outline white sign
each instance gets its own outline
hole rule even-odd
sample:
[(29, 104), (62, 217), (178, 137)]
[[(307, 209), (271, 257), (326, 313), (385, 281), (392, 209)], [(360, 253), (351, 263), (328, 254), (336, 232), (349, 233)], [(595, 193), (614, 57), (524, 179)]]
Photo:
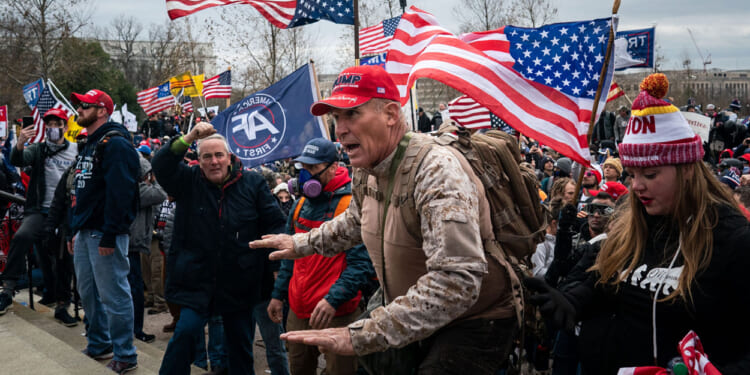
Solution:
[[(215, 115), (219, 113), (219, 106), (211, 106), (213, 107), (209, 107), (206, 109), (210, 112), (213, 111)], [(205, 112), (203, 107), (196, 108), (202, 117), (206, 117), (206, 112)]]
[(127, 103), (124, 103), (122, 107), (123, 124), (127, 129), (128, 131), (133, 133), (137, 132), (137, 125), (136, 116), (132, 113), (128, 111), (127, 107)]
[(690, 112), (681, 112), (695, 133), (700, 136), (703, 142), (708, 142), (711, 122), (711, 118), (698, 113)]

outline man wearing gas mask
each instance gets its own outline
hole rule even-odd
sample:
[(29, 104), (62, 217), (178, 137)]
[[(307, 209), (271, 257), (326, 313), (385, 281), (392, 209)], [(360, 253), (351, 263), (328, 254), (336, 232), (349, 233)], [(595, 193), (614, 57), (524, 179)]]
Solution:
[(67, 130), (68, 117), (65, 111), (52, 108), (43, 115), (45, 127), (45, 140), (25, 146), (26, 142), (34, 137), (35, 131), (34, 127), (27, 127), (20, 131), (17, 144), (12, 150), (10, 160), (13, 165), (20, 167), (31, 167), (31, 173), (24, 210), (24, 220), (11, 241), (7, 263), (3, 276), (4, 281), (3, 290), (0, 294), (0, 315), (4, 314), (12, 303), (12, 295), (17, 281), (24, 273), (25, 262), (24, 255), (33, 244), (42, 245), (41, 241), (47, 239), (39, 249), (45, 287), (45, 291), (41, 303), (45, 305), (56, 306), (55, 317), (58, 321), (67, 326), (75, 326), (78, 322), (68, 314), (67, 308), (71, 297), (72, 259), (66, 251), (61, 251), (60, 238), (53, 233), (45, 233), (43, 224), (49, 210), (57, 184), (66, 169), (74, 163), (78, 150), (77, 144), (72, 144), (62, 137)]
[[(287, 324), (288, 331), (342, 327), (356, 320), (360, 313), (358, 308), (363, 289), (375, 273), (365, 247), (360, 244), (331, 258), (320, 255), (315, 255), (295, 260), (283, 260), (268, 307), (268, 313), (273, 322), (281, 322), (283, 301), (288, 301), (291, 310)], [(298, 180), (293, 180), (290, 187), (300, 198), (292, 208), (287, 223), (287, 232), (291, 234), (307, 232), (345, 211), (351, 199), (351, 179), (346, 168), (339, 166), (336, 146), (325, 138), (317, 138), (309, 141), (304, 148), (301, 156), (294, 160), (302, 166)], [(317, 347), (296, 343), (287, 343), (291, 374), (315, 374), (319, 353)], [(355, 374), (358, 360), (353, 356), (344, 356), (327, 353), (326, 358), (326, 373), (334, 375), (341, 374)]]

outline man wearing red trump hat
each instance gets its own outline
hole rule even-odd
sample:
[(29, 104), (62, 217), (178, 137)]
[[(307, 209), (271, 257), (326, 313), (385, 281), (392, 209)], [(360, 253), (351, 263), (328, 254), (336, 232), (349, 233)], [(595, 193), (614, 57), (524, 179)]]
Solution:
[(70, 99), (79, 112), (78, 123), (88, 131), (88, 139), (78, 155), (74, 169), (74, 188), (69, 215), (70, 230), (76, 240), (68, 243), (68, 249), (73, 255), (78, 290), (89, 325), (87, 332), (87, 347), (82, 351), (90, 357), (97, 359), (114, 358), (107, 367), (120, 374), (137, 368), (136, 348), (133, 344), (134, 326), (134, 308), (127, 278), (130, 268), (127, 257), (130, 225), (134, 219), (138, 208), (138, 183), (140, 175), (140, 163), (128, 131), (122, 124), (107, 121), (114, 110), (111, 97), (100, 90), (93, 89), (84, 94), (72, 93)]
[(285, 333), (282, 338), (292, 342), (319, 346), (323, 352), (361, 356), (394, 348), (410, 353), (391, 368), (363, 360), (364, 366), (375, 365), (377, 373), (394, 373), (408, 369), (422, 373), (453, 373), (494, 374), (507, 358), (517, 328), (509, 275), (498, 260), (484, 253), (486, 227), (479, 227), (490, 210), (482, 186), (463, 157), (454, 153), (451, 148), (432, 143), (430, 135), (409, 132), (401, 108), (398, 89), (387, 72), (378, 66), (358, 66), (345, 69), (335, 82), (331, 97), (312, 104), (311, 111), (315, 116), (330, 113), (336, 121), (336, 135), (357, 171), (354, 177), (352, 201), (347, 211), (309, 232), (293, 235), (271, 235), (250, 243), (251, 248), (277, 248), (271, 259), (293, 259), (315, 254), (333, 256), (361, 242), (365, 244), (378, 276), (383, 293), (382, 297), (374, 296), (371, 301), (380, 306), (371, 310), (368, 318), (359, 320), (345, 327)]

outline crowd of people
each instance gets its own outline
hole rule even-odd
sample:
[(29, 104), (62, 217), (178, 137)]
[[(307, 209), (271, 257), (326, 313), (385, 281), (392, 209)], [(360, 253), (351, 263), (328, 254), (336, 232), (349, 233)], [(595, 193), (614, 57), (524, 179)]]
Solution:
[[(144, 330), (144, 317), (169, 311), (173, 321), (162, 328), (172, 334), (161, 365), (160, 374), (187, 374), (193, 364), (217, 374), (254, 374), (253, 343), (257, 326), (263, 339), (271, 374), (317, 374), (321, 354), (325, 357), (325, 374), (501, 374), (525, 361), (536, 370), (562, 374), (614, 374), (622, 367), (657, 365), (668, 369), (680, 355), (676, 345), (690, 330), (697, 332), (712, 363), (724, 374), (750, 374), (750, 349), (745, 339), (750, 328), (744, 321), (750, 306), (741, 296), (749, 284), (742, 281), (750, 262), (742, 247), (750, 240), (750, 141), (731, 104), (725, 112), (706, 106), (713, 125), (708, 142), (693, 133), (679, 110), (650, 88), (666, 84), (663, 76), (648, 77), (633, 105), (602, 114), (591, 146), (591, 167), (581, 165), (533, 139), (517, 136), (522, 166), (536, 173), (536, 189), (547, 219), (523, 283), (527, 311), (537, 304), (541, 315), (532, 331), (517, 319), (515, 301), (522, 293), (512, 281), (515, 275), (490, 227), (494, 224), (483, 181), (463, 157), (428, 134), (451, 120), (444, 103), (430, 120), (420, 108), (417, 133), (409, 130), (392, 78), (381, 67), (359, 66), (346, 69), (340, 75), (360, 78), (333, 88), (332, 95), (309, 108), (315, 116), (330, 115), (335, 121), (335, 143), (322, 137), (310, 140), (295, 159), (282, 160), (253, 169), (245, 168), (210, 123), (162, 114), (150, 116), (135, 135), (110, 120), (113, 100), (100, 89), (70, 96), (87, 135), (75, 143), (63, 138), (67, 125), (64, 112), (54, 109), (44, 114), (46, 140), (29, 144), (34, 129), (22, 129), (14, 146), (6, 145), (3, 171), (21, 169), (26, 173), (24, 219), (10, 244), (0, 297), (0, 315), (7, 313), (24, 272), (26, 252), (34, 246), (44, 279), (42, 304), (55, 306), (54, 318), (67, 327), (80, 324), (69, 312), (73, 292), (81, 296), (87, 340), (83, 353), (121, 374), (137, 368), (136, 340), (151, 343), (156, 337)], [(655, 125), (652, 135), (632, 131), (633, 118), (647, 118)], [(19, 185), (8, 173), (6, 186)]]

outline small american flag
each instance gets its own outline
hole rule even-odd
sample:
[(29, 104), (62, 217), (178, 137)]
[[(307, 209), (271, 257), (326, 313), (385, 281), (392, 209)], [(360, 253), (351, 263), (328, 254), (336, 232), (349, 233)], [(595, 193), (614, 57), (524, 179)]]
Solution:
[(619, 86), (617, 83), (613, 82), (610, 87), (607, 97), (607, 102), (609, 102), (618, 98), (626, 94), (624, 92)]
[(401, 15), (393, 18), (382, 21), (376, 25), (364, 28), (359, 31), (359, 35), (360, 51), (361, 55), (366, 55), (382, 53), (388, 50), (391, 41), (400, 21)]
[(203, 81), (203, 89), (202, 94), (206, 99), (215, 98), (231, 98), (231, 70), (228, 70), (218, 75)]
[(168, 109), (176, 103), (175, 99), (170, 90), (170, 82), (165, 82), (165, 83), (156, 87), (150, 88), (137, 93), (137, 101), (146, 114), (150, 116), (155, 113)]
[(193, 112), (193, 106), (191, 97), (187, 96), (183, 96), (181, 100), (181, 104), (182, 110), (185, 113)]
[(34, 119), (34, 128), (35, 132), (34, 137), (29, 140), (30, 143), (40, 142), (44, 140), (45, 136), (45, 129), (43, 117), (46, 112), (53, 108), (62, 109), (66, 114), (68, 118), (76, 114), (56, 98), (49, 88), (49, 86), (46, 86), (40, 95), (35, 107), (32, 109), (32, 116)]
[(516, 132), (504, 122), (501, 118), (494, 114), (471, 98), (466, 95), (464, 95), (455, 99), (448, 104), (449, 118), (457, 124), (469, 129), (496, 129), (504, 131), (510, 134), (514, 134)]

